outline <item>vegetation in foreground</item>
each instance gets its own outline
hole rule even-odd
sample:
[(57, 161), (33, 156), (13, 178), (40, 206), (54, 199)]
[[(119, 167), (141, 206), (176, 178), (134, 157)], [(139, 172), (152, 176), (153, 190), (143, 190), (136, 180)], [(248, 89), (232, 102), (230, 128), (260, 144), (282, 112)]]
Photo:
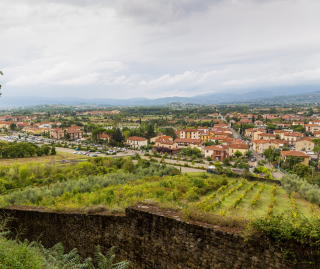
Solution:
[[(61, 211), (82, 211), (90, 213), (108, 210), (117, 213), (123, 213), (126, 207), (142, 202), (154, 203), (161, 208), (174, 210), (186, 221), (192, 221), (208, 223), (234, 229), (245, 234), (256, 234), (264, 236), (271, 242), (283, 246), (287, 259), (297, 263), (307, 261), (315, 262), (314, 254), (320, 254), (320, 228), (319, 192), (318, 187), (294, 175), (286, 175), (282, 181), (283, 187), (267, 182), (249, 181), (239, 178), (228, 178), (224, 175), (220, 176), (205, 173), (195, 174), (180, 174), (178, 170), (163, 164), (158, 164), (145, 160), (138, 160), (137, 164), (133, 164), (131, 158), (121, 159), (98, 158), (84, 164), (90, 164), (90, 169), (81, 170), (77, 165), (64, 166), (60, 169), (77, 169), (80, 176), (68, 178), (64, 176), (63, 180), (53, 182), (47, 185), (40, 184), (13, 191), (0, 197), (0, 202), (4, 205), (15, 205), (42, 206), (48, 210)], [(295, 261), (295, 251), (303, 251), (306, 260), (300, 261)], [(112, 169), (105, 173), (104, 169)], [(96, 168), (100, 173), (93, 172)], [(293, 245), (296, 249), (291, 251)], [(89, 171), (88, 176), (85, 171)]]
[[(9, 233), (6, 229), (6, 226), (11, 219), (2, 217), (0, 219), (0, 268), (35, 269), (41, 269), (45, 268), (56, 269), (79, 268), (90, 269), (95, 269), (91, 258), (87, 258), (82, 262), (76, 248), (68, 253), (64, 253), (64, 246), (60, 243), (49, 249), (44, 248), (39, 242), (28, 242), (26, 239), (23, 243), (18, 239), (8, 239)], [(126, 269), (131, 263), (127, 261), (123, 261), (115, 264), (113, 263), (115, 256), (115, 247), (111, 248), (106, 255), (102, 255), (100, 246), (97, 246), (95, 252), (95, 257), (98, 264), (98, 268), (109, 269), (113, 268), (122, 269)]]

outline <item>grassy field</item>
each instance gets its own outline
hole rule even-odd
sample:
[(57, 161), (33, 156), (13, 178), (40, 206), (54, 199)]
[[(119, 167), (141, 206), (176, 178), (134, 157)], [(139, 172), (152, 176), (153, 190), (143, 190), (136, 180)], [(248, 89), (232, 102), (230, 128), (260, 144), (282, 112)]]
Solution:
[(58, 150), (56, 155), (40, 156), (29, 157), (21, 158), (5, 158), (7, 159), (1, 158), (0, 161), (0, 165), (11, 165), (17, 163), (23, 164), (33, 162), (54, 162), (64, 160), (84, 160), (88, 158), (88, 157), (81, 155), (63, 152), (58, 152)]

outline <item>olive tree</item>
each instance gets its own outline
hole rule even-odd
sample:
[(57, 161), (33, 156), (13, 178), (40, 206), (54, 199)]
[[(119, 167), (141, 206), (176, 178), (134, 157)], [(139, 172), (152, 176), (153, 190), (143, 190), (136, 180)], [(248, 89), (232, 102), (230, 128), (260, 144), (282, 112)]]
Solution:
[(243, 155), (242, 152), (241, 153), (238, 149), (234, 154), (237, 158), (241, 157)]

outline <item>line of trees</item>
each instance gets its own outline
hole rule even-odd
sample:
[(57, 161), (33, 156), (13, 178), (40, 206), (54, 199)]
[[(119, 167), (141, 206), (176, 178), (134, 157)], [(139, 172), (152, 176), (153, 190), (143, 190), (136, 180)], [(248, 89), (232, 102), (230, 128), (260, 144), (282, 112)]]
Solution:
[(52, 147), (45, 145), (39, 146), (30, 142), (23, 142), (17, 143), (16, 141), (14, 142), (10, 142), (8, 143), (4, 142), (0, 142), (0, 157), (3, 158), (15, 158), (32, 157), (36, 155), (39, 156), (52, 154), (50, 155), (56, 155), (56, 150), (54, 146)]

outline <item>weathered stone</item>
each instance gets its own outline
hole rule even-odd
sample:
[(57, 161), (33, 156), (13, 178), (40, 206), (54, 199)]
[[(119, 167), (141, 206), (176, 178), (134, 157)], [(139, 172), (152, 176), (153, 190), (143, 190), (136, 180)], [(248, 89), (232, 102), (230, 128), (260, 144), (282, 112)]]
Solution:
[(104, 254), (112, 246), (116, 246), (116, 261), (127, 260), (132, 262), (131, 268), (140, 269), (194, 269), (198, 268), (205, 269), (247, 268), (264, 269), (279, 269), (287, 268), (281, 260), (281, 250), (272, 251), (267, 243), (260, 240), (251, 239), (247, 240), (238, 235), (222, 231), (217, 226), (213, 229), (183, 222), (177, 219), (158, 215), (144, 211), (148, 207), (142, 207), (138, 209), (132, 208), (126, 208), (126, 216), (120, 216), (76, 214), (67, 214), (19, 210), (15, 209), (0, 209), (0, 213), (8, 213), (14, 218), (10, 227), (13, 233), (21, 227), (26, 228), (26, 232), (21, 239), (36, 240), (42, 233), (41, 242), (46, 248), (51, 247), (61, 241), (68, 252), (76, 247), (81, 257), (94, 257), (95, 246), (100, 245)]

